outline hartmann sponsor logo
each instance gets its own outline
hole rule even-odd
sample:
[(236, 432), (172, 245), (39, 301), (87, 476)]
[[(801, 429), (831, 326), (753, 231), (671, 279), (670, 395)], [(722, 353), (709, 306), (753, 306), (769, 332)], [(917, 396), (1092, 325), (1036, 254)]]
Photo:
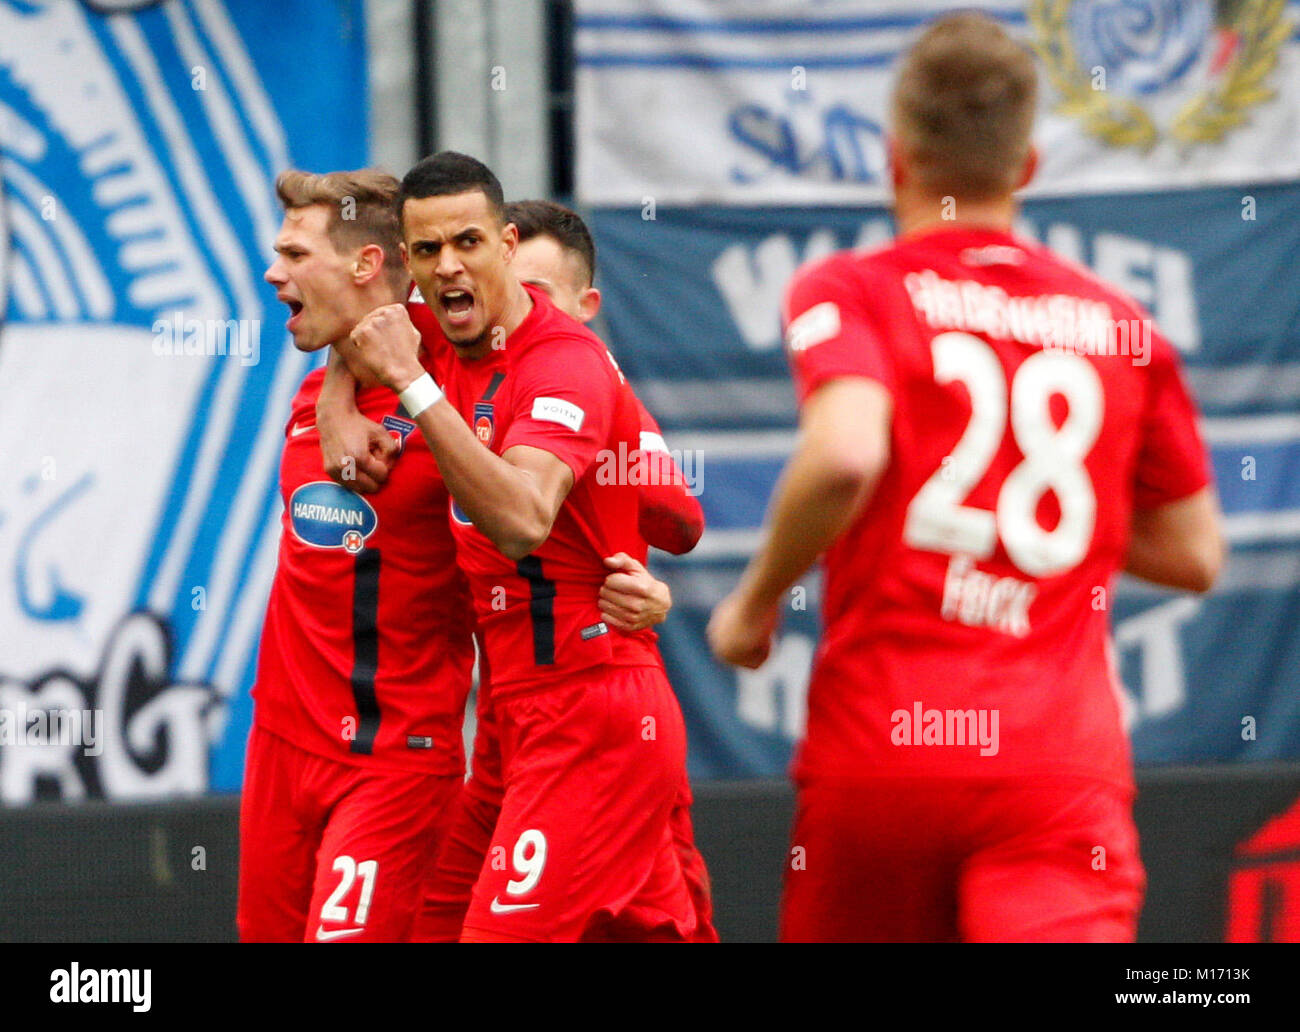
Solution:
[(134, 1012), (148, 1012), (151, 1007), (151, 969), (82, 969), (75, 961), (68, 969), (60, 968), (51, 972), (50, 1000), (55, 1003), (92, 1003), (131, 1004)]
[(377, 527), (377, 514), (366, 500), (332, 482), (315, 482), (299, 487), (290, 498), (288, 512), (295, 535), (306, 544), (321, 548), (341, 548), (354, 553), (363, 549), (365, 540)]
[(325, 522), (346, 524), (352, 526), (361, 526), (364, 522), (364, 515), (360, 512), (343, 509), (338, 507), (304, 502), (296, 502), (293, 508), (293, 516), (297, 519), (315, 520)]

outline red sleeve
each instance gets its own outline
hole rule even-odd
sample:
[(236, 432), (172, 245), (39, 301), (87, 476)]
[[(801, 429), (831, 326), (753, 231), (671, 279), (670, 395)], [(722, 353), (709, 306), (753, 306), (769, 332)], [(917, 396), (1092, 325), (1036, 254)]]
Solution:
[(643, 538), (652, 546), (674, 554), (685, 554), (695, 547), (704, 530), (703, 512), (697, 497), (699, 486), (689, 482), (667, 447), (657, 423), (638, 397), (636, 401), (640, 419), (639, 460), (644, 466), (638, 489), (639, 507), (638, 528)]
[(598, 450), (608, 445), (620, 381), (611, 361), (589, 342), (579, 338), (556, 337), (528, 349), (513, 367), (512, 412), (511, 423), (501, 450), (502, 455), (513, 446), (525, 445), (547, 451), (561, 459), (572, 469), (577, 482), (597, 456)]
[(787, 289), (783, 309), (785, 340), (800, 404), (823, 383), (843, 376), (860, 376), (879, 381), (892, 395), (895, 391), (895, 377), (884, 333), (880, 331), (868, 284), (861, 269), (846, 265), (844, 256), (836, 256), (798, 274)]
[(408, 301), (406, 305), (408, 315), (421, 337), (421, 349), (420, 358), (421, 364), (439, 386), (444, 386), (447, 381), (446, 363), (453, 357), (451, 346), (444, 337), (435, 315), (427, 304), (420, 301)]
[(1137, 509), (1151, 509), (1187, 497), (1209, 484), (1212, 479), (1207, 451), (1198, 429), (1195, 403), (1181, 373), (1177, 356), (1172, 347), (1160, 334), (1152, 335), (1152, 355), (1148, 372), (1149, 383), (1135, 478), (1134, 504)]

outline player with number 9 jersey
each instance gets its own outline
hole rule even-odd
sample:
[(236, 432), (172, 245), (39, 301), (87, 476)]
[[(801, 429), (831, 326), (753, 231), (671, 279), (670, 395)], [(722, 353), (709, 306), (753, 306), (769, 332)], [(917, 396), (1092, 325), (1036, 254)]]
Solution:
[[(576, 480), (546, 541), (523, 560), (509, 560), (452, 502), (451, 513), (459, 563), (466, 573), (491, 674), (492, 715), (498, 727), (505, 794), (491, 846), (465, 919), (465, 937), (605, 941), (625, 939), (691, 941), (709, 918), (696, 907), (672, 828), (675, 799), (685, 787), (685, 729), (651, 631), (624, 633), (607, 624), (597, 604), (604, 554), (646, 554), (638, 528), (639, 495), (635, 486), (609, 469), (613, 456), (637, 451), (641, 424), (638, 402), (602, 343), (529, 285), (533, 307), (503, 348), (475, 361), (456, 359), (447, 372), (447, 397), (473, 427), (484, 447), (499, 455), (520, 444), (550, 451), (572, 467)], [(493, 854), (509, 856), (509, 866), (491, 863)]]

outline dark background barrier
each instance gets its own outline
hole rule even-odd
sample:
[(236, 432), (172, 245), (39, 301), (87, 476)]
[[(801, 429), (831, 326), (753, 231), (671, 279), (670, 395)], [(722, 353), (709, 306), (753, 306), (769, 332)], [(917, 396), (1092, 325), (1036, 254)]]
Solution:
[[(52, 804), (0, 811), (0, 900), (0, 940), (15, 942), (149, 942), (233, 941), (238, 855), (237, 796), (154, 805)], [(1149, 882), (1139, 939), (1151, 942), (1210, 942), (1224, 939), (1294, 941), (1300, 937), (1300, 765), (1287, 766), (1156, 769), (1140, 772), (1136, 811)], [(773, 941), (793, 803), (791, 788), (780, 782), (714, 782), (696, 790), (695, 828), (713, 878), (717, 925), (725, 941)]]

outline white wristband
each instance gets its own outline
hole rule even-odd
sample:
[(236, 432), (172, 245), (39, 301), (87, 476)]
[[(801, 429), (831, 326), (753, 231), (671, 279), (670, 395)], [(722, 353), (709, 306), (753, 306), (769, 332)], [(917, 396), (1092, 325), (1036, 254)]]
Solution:
[(444, 393), (434, 382), (430, 374), (426, 372), (415, 380), (399, 394), (399, 401), (411, 419), (415, 419), (422, 412), (443, 399)]

